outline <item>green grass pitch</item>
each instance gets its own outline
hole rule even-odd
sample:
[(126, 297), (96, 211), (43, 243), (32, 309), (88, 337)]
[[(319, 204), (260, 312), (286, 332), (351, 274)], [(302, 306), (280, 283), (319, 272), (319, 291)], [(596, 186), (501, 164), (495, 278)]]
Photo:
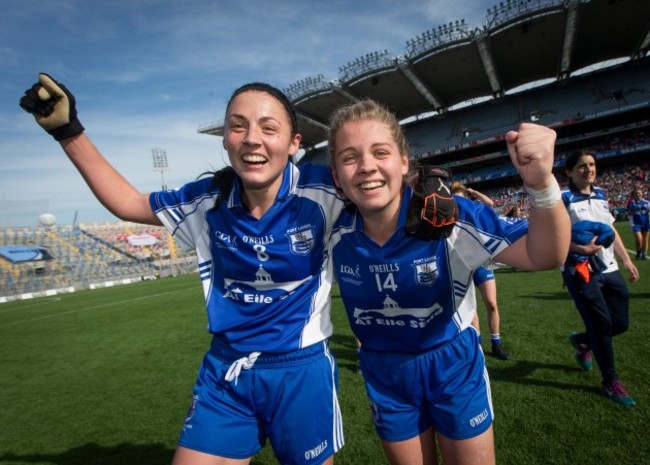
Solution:
[[(0, 304), (0, 465), (159, 465), (170, 464), (200, 360), (210, 344), (199, 277), (192, 275), (57, 296)], [(638, 405), (626, 410), (600, 395), (598, 371), (582, 372), (577, 366), (567, 339), (569, 332), (583, 327), (557, 270), (534, 273), (500, 270), (496, 273), (503, 340), (513, 358), (505, 362), (489, 356), (489, 336), (483, 337), (494, 402), (497, 460), (500, 465), (537, 464), (650, 464), (648, 432), (650, 397), (650, 365), (647, 354), (650, 325), (650, 264), (637, 261), (642, 280), (631, 286), (631, 330), (615, 339), (617, 369)], [(339, 391), (347, 444), (334, 460), (337, 465), (376, 465), (387, 464), (373, 429), (361, 377), (356, 372), (356, 351), (338, 291), (333, 289), (333, 314), (336, 330), (330, 344), (339, 361), (340, 378)], [(258, 465), (277, 464), (268, 445), (251, 463)], [(625, 222), (616, 224), (630, 250), (633, 239)], [(482, 327), (487, 333), (483, 307), (479, 303)]]

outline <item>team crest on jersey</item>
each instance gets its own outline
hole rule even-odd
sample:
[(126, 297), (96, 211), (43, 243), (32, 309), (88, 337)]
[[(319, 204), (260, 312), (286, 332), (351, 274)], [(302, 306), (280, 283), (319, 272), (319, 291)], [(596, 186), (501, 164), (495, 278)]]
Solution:
[(434, 258), (422, 260), (419, 260), (412, 264), (413, 268), (414, 266), (416, 283), (421, 286), (432, 286), (437, 279), (439, 275), (437, 260)]
[(298, 255), (306, 255), (314, 248), (315, 242), (315, 235), (312, 226), (307, 226), (303, 228), (296, 228), (288, 231), (288, 236), (290, 240), (290, 244), (291, 252)]

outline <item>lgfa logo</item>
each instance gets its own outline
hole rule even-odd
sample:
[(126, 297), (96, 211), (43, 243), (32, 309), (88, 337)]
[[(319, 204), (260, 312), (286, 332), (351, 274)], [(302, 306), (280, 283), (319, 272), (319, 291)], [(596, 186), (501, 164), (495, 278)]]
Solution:
[(360, 278), (359, 268), (358, 264), (356, 268), (346, 265), (341, 265), (339, 271), (341, 275), (348, 275), (352, 276), (356, 278)]

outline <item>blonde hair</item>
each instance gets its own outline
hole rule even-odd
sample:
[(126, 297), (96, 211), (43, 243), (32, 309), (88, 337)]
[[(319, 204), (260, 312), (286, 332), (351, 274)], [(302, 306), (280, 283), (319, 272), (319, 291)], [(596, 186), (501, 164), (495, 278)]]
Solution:
[(458, 181), (454, 181), (451, 186), (451, 193), (453, 194), (457, 194), (459, 193), (467, 197), (467, 187), (462, 184), (462, 183)]
[(401, 126), (394, 113), (390, 111), (387, 107), (371, 99), (366, 99), (355, 103), (343, 106), (334, 111), (330, 118), (328, 136), (328, 146), (330, 157), (330, 161), (333, 162), (333, 156), (336, 150), (335, 145), (336, 136), (346, 123), (371, 120), (385, 124), (388, 128), (401, 154), (408, 154), (408, 144)]

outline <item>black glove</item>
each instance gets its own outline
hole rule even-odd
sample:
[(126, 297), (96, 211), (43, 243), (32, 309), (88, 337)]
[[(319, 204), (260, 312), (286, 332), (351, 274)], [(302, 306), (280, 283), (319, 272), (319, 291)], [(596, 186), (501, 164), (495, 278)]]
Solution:
[(81, 134), (84, 129), (77, 117), (74, 97), (63, 84), (59, 83), (45, 73), (39, 73), (39, 82), (25, 91), (25, 95), (21, 98), (19, 104), (24, 110), (33, 115), (39, 125), (45, 129), (55, 140), (60, 141)]
[(430, 165), (424, 165), (419, 168), (419, 179), (414, 188), (414, 194), (409, 204), (406, 223), (406, 232), (424, 240), (439, 239), (443, 236), (448, 238), (458, 217), (458, 206), (451, 193), (449, 182), (450, 178), (450, 172), (442, 168)]

